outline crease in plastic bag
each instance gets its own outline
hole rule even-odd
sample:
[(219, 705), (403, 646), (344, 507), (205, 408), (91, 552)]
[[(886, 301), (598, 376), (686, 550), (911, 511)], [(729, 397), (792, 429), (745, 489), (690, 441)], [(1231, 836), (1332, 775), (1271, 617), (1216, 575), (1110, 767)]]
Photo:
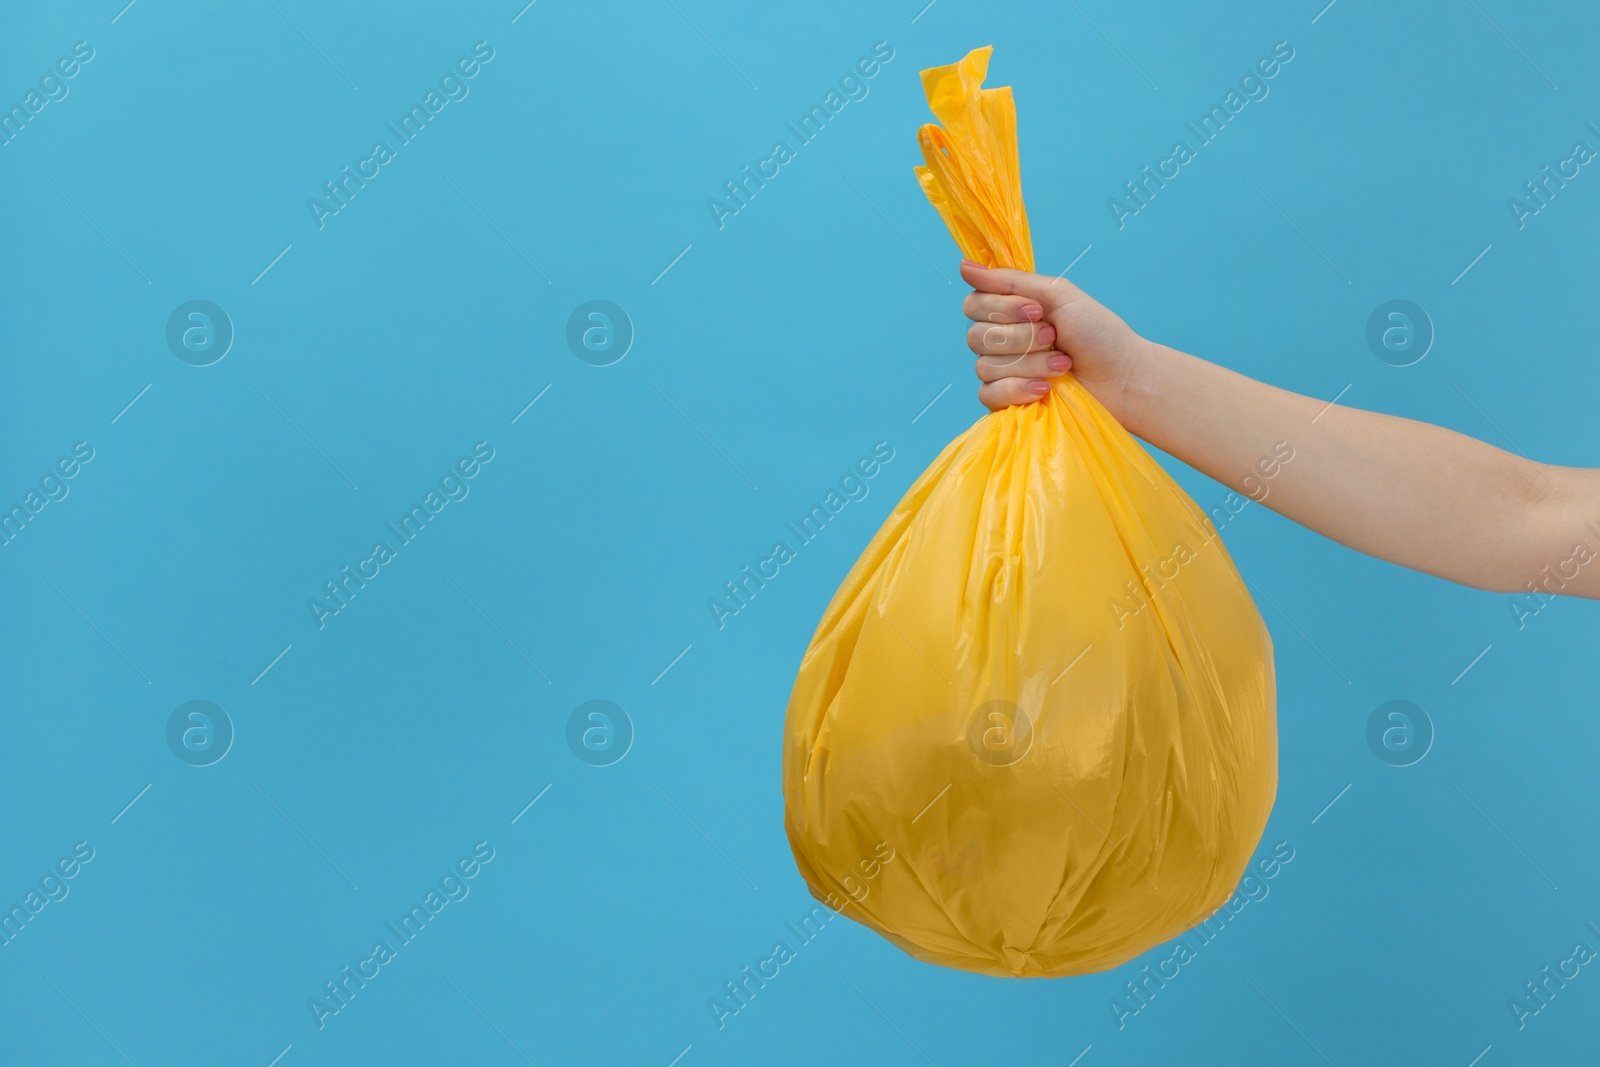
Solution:
[[(1277, 790), (1275, 688), (1270, 638), (1246, 588), (1208, 518), (1070, 373), (1041, 401), (989, 414), (947, 446), (902, 498), (836, 592), (805, 654), (787, 710), (782, 771), (786, 830), (797, 865), (814, 896), (926, 962), (1000, 976), (1061, 976), (1114, 968), (1208, 918), (1234, 890), (1264, 829)], [(936, 125), (922, 126), (920, 184), (966, 257), (988, 265), (1032, 270), (1033, 256), (1021, 185), (1011, 88), (981, 89), (991, 49), (982, 47), (953, 65), (922, 71)]]

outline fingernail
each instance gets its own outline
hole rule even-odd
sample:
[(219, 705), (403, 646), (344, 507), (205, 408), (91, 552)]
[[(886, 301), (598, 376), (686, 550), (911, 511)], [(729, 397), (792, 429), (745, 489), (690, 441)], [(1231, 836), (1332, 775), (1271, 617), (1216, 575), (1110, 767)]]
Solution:
[(1051, 344), (1055, 339), (1056, 335), (1055, 328), (1051, 325), (1046, 325), (1037, 333), (1037, 342), (1046, 345)]
[(962, 259), (962, 265), (982, 268), (982, 264), (969, 259)]
[(1050, 388), (1049, 383), (1041, 380), (1034, 380), (1029, 382), (1028, 387), (1028, 391), (1036, 395), (1042, 395), (1048, 392)]
[(1021, 312), (1028, 321), (1039, 321), (1043, 316), (1043, 310), (1041, 306), (1029, 303), (1031, 304), (1024, 304), (1021, 308)]
[(1049, 368), (1053, 371), (1064, 371), (1070, 369), (1071, 365), (1071, 361), (1069, 357), (1063, 354), (1050, 356), (1048, 363)]

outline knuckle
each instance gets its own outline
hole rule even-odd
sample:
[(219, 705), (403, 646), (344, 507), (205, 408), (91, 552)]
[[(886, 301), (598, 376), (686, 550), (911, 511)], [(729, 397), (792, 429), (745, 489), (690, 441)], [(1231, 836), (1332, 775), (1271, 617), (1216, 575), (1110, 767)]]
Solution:
[(983, 345), (983, 332), (985, 328), (982, 323), (975, 323), (966, 331), (966, 340), (970, 349), (976, 353), (982, 354), (984, 350)]
[[(1028, 362), (1028, 357), (1023, 354), (1007, 354), (1007, 358), (991, 357), (993, 364), (997, 370), (996, 377), (1010, 377), (1021, 373), (1021, 368)], [(1004, 370), (1003, 374), (997, 372)]]

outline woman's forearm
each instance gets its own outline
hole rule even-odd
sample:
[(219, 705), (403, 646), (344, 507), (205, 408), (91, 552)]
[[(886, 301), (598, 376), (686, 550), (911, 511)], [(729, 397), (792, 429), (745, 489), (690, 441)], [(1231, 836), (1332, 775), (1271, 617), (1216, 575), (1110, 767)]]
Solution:
[(1529, 584), (1575, 595), (1600, 596), (1600, 561), (1583, 566), (1600, 548), (1600, 487), (1594, 471), (1544, 466), (1453, 431), (1410, 420), (1335, 405), (1269, 386), (1182, 352), (1154, 343), (1128, 379), (1123, 421), (1141, 438), (1263, 505), (1342, 544), (1385, 560), (1478, 588), (1523, 593)]

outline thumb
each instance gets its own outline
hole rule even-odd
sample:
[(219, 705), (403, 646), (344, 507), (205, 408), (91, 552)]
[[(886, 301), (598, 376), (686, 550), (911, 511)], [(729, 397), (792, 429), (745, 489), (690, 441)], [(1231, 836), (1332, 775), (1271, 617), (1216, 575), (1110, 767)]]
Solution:
[(1007, 268), (989, 268), (970, 260), (963, 260), (960, 270), (962, 278), (976, 290), (992, 294), (1021, 296), (1039, 302), (1048, 312), (1085, 295), (1074, 284), (1062, 277), (1053, 277)]

